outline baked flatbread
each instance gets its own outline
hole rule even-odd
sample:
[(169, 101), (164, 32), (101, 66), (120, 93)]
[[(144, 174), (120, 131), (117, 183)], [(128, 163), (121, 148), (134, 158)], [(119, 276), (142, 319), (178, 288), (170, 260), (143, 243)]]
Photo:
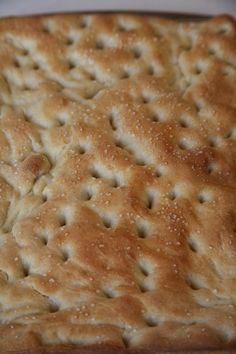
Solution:
[(236, 23), (231, 17), (220, 16), (204, 22), (185, 22), (168, 20), (154, 16), (74, 14), (36, 17), (8, 18), (0, 20), (0, 275), (0, 353), (16, 352), (21, 353), (154, 353), (167, 351), (232, 350), (236, 347), (236, 177)]

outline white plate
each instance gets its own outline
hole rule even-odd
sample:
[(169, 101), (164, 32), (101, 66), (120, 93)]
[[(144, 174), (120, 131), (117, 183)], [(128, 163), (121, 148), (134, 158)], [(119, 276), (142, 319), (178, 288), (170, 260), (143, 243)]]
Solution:
[(191, 14), (214, 15), (225, 13), (231, 14), (236, 17), (236, 0), (95, 0), (91, 1), (87, 0), (0, 0), (0, 16), (24, 15), (46, 13), (81, 11), (100, 11), (131, 10), (142, 11), (175, 12)]

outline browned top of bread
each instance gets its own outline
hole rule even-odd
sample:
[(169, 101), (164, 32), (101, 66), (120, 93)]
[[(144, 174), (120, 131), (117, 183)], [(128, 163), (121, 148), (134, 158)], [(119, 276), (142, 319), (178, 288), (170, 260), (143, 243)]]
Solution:
[(202, 23), (176, 22), (156, 17), (118, 14), (114, 15), (75, 15), (0, 19), (0, 346), (0, 353), (11, 351), (38, 353), (86, 352), (111, 353), (228, 349), (236, 348), (236, 211), (236, 162), (236, 24), (230, 17), (221, 16)]

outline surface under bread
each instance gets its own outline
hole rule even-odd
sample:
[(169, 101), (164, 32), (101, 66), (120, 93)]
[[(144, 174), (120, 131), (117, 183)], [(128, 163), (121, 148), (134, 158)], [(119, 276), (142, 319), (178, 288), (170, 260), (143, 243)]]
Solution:
[(70, 352), (108, 352), (153, 353), (165, 351), (232, 349), (236, 348), (236, 211), (236, 163), (236, 26), (233, 18), (221, 16), (202, 23), (176, 22), (152, 16), (76, 14), (25, 18), (0, 19), (0, 346), (0, 352), (59, 353)]

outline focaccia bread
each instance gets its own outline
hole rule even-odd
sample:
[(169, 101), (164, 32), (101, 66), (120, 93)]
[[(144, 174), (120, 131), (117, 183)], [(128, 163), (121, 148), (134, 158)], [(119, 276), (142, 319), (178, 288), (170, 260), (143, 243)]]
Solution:
[(202, 22), (181, 22), (150, 16), (115, 14), (75, 14), (50, 16), (0, 19), (0, 353), (120, 353), (153, 353), (169, 351), (226, 350), (233, 352), (236, 347), (236, 180), (236, 23), (231, 17), (221, 16)]

